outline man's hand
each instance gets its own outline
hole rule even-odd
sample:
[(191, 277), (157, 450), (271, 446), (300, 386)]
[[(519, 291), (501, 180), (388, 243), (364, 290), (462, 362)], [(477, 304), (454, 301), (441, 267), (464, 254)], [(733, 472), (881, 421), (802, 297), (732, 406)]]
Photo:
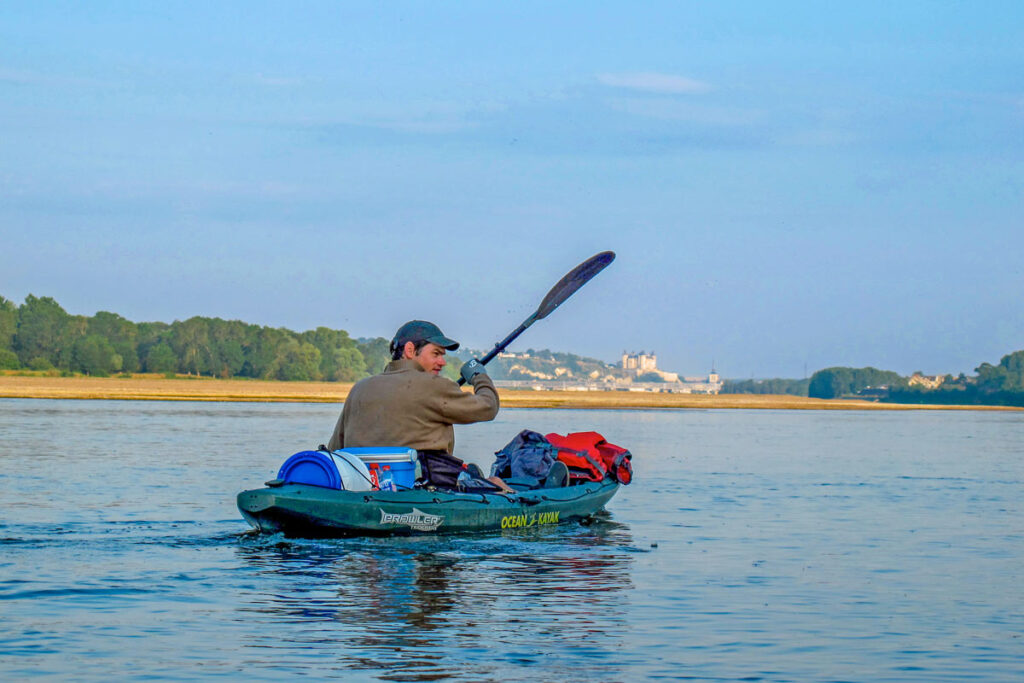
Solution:
[(485, 367), (477, 359), (473, 359), (463, 364), (460, 372), (461, 376), (466, 383), (471, 384), (474, 377), (480, 374), (486, 374)]

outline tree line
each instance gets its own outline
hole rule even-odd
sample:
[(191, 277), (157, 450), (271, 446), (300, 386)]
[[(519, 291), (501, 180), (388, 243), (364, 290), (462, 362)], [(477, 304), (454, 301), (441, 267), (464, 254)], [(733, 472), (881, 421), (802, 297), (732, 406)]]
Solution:
[(815, 398), (823, 398), (828, 399), (856, 395), (866, 389), (871, 388), (891, 387), (906, 384), (906, 380), (896, 372), (880, 370), (872, 367), (861, 368), (839, 367), (830, 367), (816, 372), (811, 376), (808, 388), (808, 396)]
[(993, 405), (1024, 406), (1024, 349), (1004, 355), (997, 366), (986, 362), (974, 369), (977, 375), (972, 377), (962, 373), (958, 376), (946, 375), (936, 388), (911, 384), (910, 379), (893, 372), (867, 368), (831, 367), (815, 372), (809, 380), (808, 395), (813, 398), (836, 398), (846, 396), (862, 396), (873, 390), (881, 401), (896, 403), (962, 405)]
[(728, 394), (764, 394), (785, 395), (808, 396), (809, 379), (794, 379), (772, 378), (770, 379), (724, 380), (721, 393)]
[(140, 372), (289, 380), (320, 380), (350, 382), (380, 371), (389, 360), (387, 339), (352, 339), (346, 331), (323, 327), (299, 333), (290, 330), (197, 316), (184, 321), (135, 323), (115, 313), (101, 311), (90, 317), (69, 314), (52, 298), (29, 295), (20, 307), (0, 295), (0, 369), (54, 370), (65, 373), (81, 373), (94, 376)]
[(974, 377), (965, 376), (962, 372), (957, 378), (948, 374), (940, 386), (934, 389), (927, 389), (916, 386), (899, 386), (889, 391), (888, 401), (903, 403), (927, 403), (953, 405), (998, 405), (1024, 407), (1024, 349), (1003, 356), (998, 365), (994, 365), (984, 362), (974, 371), (978, 374)]
[[(388, 342), (385, 338), (352, 339), (346, 331), (321, 327), (305, 332), (197, 316), (184, 321), (135, 323), (115, 313), (101, 311), (90, 317), (68, 313), (52, 298), (29, 295), (20, 307), (0, 295), (0, 370), (22, 369), (103, 376), (137, 372), (289, 380), (315, 380), (351, 382), (382, 371), (389, 359)], [(982, 362), (975, 377), (947, 375), (938, 389), (912, 385), (898, 373), (870, 368), (831, 367), (815, 372), (810, 379), (725, 380), (722, 393), (761, 393), (807, 395), (818, 399), (863, 395), (866, 390), (876, 389), (880, 400), (903, 403), (972, 404), (1024, 406), (1024, 350), (1005, 355), (997, 365)], [(563, 366), (579, 378), (597, 369), (603, 373), (616, 371), (602, 362), (569, 354), (529, 349), (529, 359), (497, 359), (490, 370), (496, 380), (511, 377), (514, 363)], [(465, 349), (451, 355), (443, 374), (455, 380), (463, 361), (480, 353)]]
[[(301, 333), (286, 329), (198, 316), (176, 322), (133, 322), (116, 313), (101, 311), (92, 316), (71, 315), (52, 298), (29, 295), (20, 307), (0, 295), (0, 370), (28, 370), (67, 374), (79, 373), (94, 376), (143, 372), (170, 375), (183, 374), (226, 378), (237, 377), (298, 381), (311, 380), (351, 382), (382, 371), (390, 358), (388, 340), (381, 337), (352, 339), (346, 331), (322, 327)], [(494, 379), (517, 379), (516, 364), (553, 372), (553, 366), (564, 366), (572, 376), (585, 376), (596, 369), (614, 371), (603, 362), (566, 353), (529, 349), (524, 360), (496, 358), (487, 368)], [(482, 353), (464, 347), (449, 355), (443, 375), (456, 380), (463, 362)]]

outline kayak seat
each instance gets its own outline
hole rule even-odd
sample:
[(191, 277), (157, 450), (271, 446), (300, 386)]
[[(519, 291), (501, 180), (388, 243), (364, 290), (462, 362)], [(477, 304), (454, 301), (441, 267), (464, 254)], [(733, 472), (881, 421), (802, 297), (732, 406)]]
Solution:
[(503, 479), (504, 482), (510, 487), (518, 491), (529, 490), (535, 489), (540, 487), (540, 480), (534, 477), (522, 476), (523, 477), (518, 477)]
[(567, 466), (561, 461), (555, 461), (549, 470), (543, 485), (544, 488), (561, 488), (569, 485), (569, 471)]
[(555, 461), (550, 467), (546, 476), (542, 479), (526, 476), (508, 478), (503, 480), (510, 487), (520, 491), (547, 488), (559, 488), (569, 485), (569, 471), (566, 465), (559, 461)]

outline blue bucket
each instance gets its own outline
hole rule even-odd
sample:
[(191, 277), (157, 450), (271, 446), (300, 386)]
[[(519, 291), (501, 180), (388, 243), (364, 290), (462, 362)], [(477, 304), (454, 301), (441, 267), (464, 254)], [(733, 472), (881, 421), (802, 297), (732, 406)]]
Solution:
[(288, 458), (279, 470), (277, 478), (289, 483), (304, 484), (334, 489), (342, 489), (342, 478), (337, 466), (328, 453), (317, 451), (304, 451), (295, 454)]
[(340, 490), (367, 491), (376, 485), (371, 482), (371, 474), (364, 462), (354, 455), (340, 450), (330, 453), (323, 451), (305, 451), (297, 453), (287, 459), (280, 469), (277, 478), (288, 483), (304, 484)]

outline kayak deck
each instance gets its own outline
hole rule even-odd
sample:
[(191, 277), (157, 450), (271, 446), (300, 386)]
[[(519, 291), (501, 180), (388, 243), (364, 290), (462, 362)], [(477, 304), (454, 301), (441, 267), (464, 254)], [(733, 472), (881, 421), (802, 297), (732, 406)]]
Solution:
[(348, 491), (301, 484), (288, 484), (240, 492), (237, 497), (237, 505), (244, 518), (254, 527), (263, 532), (303, 537), (367, 536), (405, 535), (496, 530), (562, 523), (589, 518), (601, 510), (617, 491), (618, 483), (606, 480), (558, 488), (526, 490), (512, 494), (466, 493), (417, 489), (405, 491)]

